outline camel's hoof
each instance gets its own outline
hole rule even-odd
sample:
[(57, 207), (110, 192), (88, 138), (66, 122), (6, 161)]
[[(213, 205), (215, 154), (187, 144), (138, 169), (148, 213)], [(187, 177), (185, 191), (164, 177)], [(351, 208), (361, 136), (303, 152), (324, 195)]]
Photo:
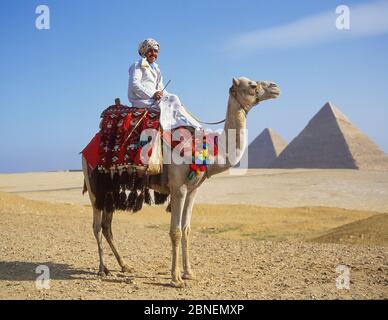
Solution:
[(99, 271), (98, 274), (98, 275), (103, 277), (106, 276), (110, 275), (111, 274), (108, 268), (104, 266), (104, 267), (103, 271)]
[(170, 285), (175, 288), (184, 288), (186, 285), (186, 283), (182, 281), (171, 281)]
[(195, 280), (196, 278), (194, 273), (192, 272), (187, 272), (183, 273), (183, 274), (182, 278), (186, 280)]
[(96, 274), (100, 277), (104, 277), (110, 274), (110, 272), (104, 264), (102, 267), (100, 265), (99, 272)]
[(134, 268), (127, 265), (123, 265), (125, 266), (122, 266), (122, 270), (120, 270), (124, 273), (125, 272), (129, 273), (133, 273), (135, 270)]
[(105, 277), (106, 275), (104, 271), (99, 271), (97, 274), (98, 277)]

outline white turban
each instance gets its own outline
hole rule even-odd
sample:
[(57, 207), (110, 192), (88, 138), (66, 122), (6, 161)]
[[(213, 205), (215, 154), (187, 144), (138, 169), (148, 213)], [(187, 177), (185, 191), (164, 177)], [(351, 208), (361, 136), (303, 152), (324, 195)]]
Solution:
[(160, 47), (159, 43), (155, 40), (151, 38), (148, 38), (140, 43), (139, 46), (138, 52), (141, 57), (145, 58), (145, 54), (146, 54), (148, 50), (153, 49), (160, 51)]

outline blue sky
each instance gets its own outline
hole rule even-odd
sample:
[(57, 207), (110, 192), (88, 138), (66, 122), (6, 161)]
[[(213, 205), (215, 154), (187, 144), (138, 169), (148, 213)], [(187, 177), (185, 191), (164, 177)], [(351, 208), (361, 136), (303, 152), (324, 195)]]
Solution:
[[(37, 1), (17, 0), (2, 3), (0, 11), (0, 135), (0, 172), (13, 172), (80, 169), (80, 157), (78, 153), (89, 141), (98, 129), (100, 112), (118, 97), (127, 104), (127, 72), (129, 65), (139, 58), (137, 54), (138, 43), (145, 38), (152, 37), (160, 41), (161, 49), (158, 62), (166, 80), (171, 79), (168, 91), (176, 93), (191, 112), (206, 121), (215, 121), (224, 118), (232, 77), (246, 76), (253, 79), (275, 81), (283, 92), (279, 99), (263, 103), (249, 114), (248, 125), (250, 142), (266, 127), (271, 127), (290, 142), (305, 126), (310, 118), (328, 101), (333, 102), (353, 123), (370, 137), (387, 153), (388, 149), (388, 136), (385, 128), (388, 117), (388, 92), (386, 88), (388, 75), (388, 27), (381, 17), (387, 15), (388, 1), (315, 1), (311, 0), (287, 2), (278, 0), (268, 1), (249, 0), (231, 1), (148, 1), (141, 5), (139, 1), (106, 0), (57, 0)], [(334, 9), (342, 3), (350, 7), (351, 29), (346, 31), (331, 30), (337, 17)], [(35, 8), (42, 3), (50, 8), (50, 30), (35, 29)]]

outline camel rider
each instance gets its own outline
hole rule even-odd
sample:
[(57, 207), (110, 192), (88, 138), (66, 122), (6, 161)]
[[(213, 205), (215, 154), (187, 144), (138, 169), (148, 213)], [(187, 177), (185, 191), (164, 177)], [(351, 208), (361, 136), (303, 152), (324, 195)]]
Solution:
[(201, 126), (185, 109), (176, 95), (167, 92), (164, 88), (163, 80), (161, 72), (156, 62), (160, 49), (158, 42), (153, 39), (147, 39), (139, 44), (138, 54), (143, 58), (131, 65), (129, 72), (128, 97), (133, 107), (146, 108), (156, 108), (160, 109), (160, 125), (164, 130), (168, 130), (183, 126), (185, 127), (200, 128)]

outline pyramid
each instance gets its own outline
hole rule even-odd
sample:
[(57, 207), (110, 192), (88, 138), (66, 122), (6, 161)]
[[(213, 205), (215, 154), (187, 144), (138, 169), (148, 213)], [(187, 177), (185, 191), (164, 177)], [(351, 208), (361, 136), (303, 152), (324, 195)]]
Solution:
[(287, 143), (283, 138), (270, 128), (266, 128), (252, 141), (248, 147), (248, 168), (268, 168), (273, 161), (283, 150), (286, 147)]
[(271, 165), (272, 168), (338, 168), (361, 169), (369, 169), (373, 170), (388, 169), (388, 158), (385, 154), (374, 142), (358, 129), (350, 123), (346, 116), (341, 113), (332, 103), (328, 102), (321, 109), (310, 121), (300, 134), (287, 146), (279, 156)]

